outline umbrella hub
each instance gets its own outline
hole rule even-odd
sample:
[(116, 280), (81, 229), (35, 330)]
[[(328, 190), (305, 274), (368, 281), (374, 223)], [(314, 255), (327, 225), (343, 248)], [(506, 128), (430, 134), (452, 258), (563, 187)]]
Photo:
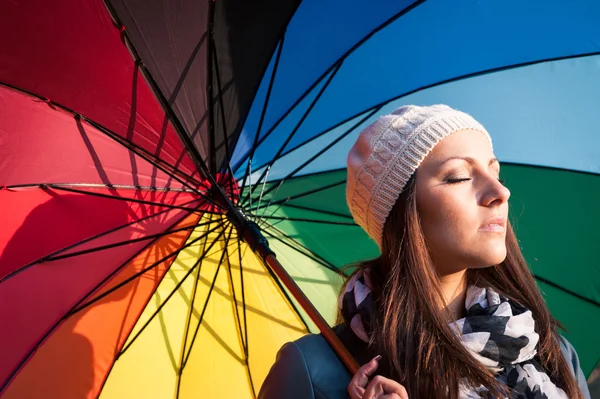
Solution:
[(229, 175), (226, 171), (225, 173), (218, 173), (215, 177), (214, 182), (207, 180), (203, 181), (203, 185), (206, 189), (205, 194), (208, 200), (219, 206), (213, 206), (211, 211), (221, 213), (227, 213), (231, 207), (239, 202), (240, 196), (240, 186), (237, 180)]

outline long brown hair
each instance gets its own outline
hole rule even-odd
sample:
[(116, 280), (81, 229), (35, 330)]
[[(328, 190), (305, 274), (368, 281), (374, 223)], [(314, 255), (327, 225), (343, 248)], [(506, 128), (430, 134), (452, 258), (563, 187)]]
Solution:
[[(485, 385), (493, 397), (502, 397), (506, 390), (483, 365), (478, 362), (465, 348), (449, 325), (449, 314), (439, 306), (444, 302), (439, 279), (432, 264), (418, 215), (415, 196), (415, 175), (413, 175), (390, 213), (383, 230), (382, 255), (376, 259), (360, 263), (358, 269), (369, 269), (373, 286), (373, 294), (376, 301), (376, 317), (372, 324), (370, 351), (384, 356), (376, 373), (392, 378), (405, 386), (411, 398), (457, 398), (461, 380), (472, 386)], [(506, 236), (507, 257), (501, 264), (483, 269), (468, 269), (467, 274), (468, 283), (491, 288), (532, 311), (535, 321), (535, 329), (539, 336), (537, 360), (555, 384), (564, 390), (570, 399), (584, 399), (581, 392), (560, 349), (557, 330), (562, 327), (550, 314), (522, 254), (513, 229), (509, 223)]]

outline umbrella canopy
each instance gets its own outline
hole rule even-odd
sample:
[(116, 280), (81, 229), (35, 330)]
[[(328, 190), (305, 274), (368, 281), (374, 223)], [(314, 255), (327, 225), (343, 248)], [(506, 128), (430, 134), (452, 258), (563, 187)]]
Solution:
[(229, 2), (111, 0), (53, 1), (30, 0), (2, 5), (0, 53), (0, 319), (4, 327), (0, 332), (0, 398), (223, 397), (255, 397), (280, 345), (317, 329), (297, 292), (274, 262), (259, 235), (250, 234), (259, 230), (300, 289), (331, 325), (335, 322), (336, 293), (342, 281), (341, 266), (378, 255), (376, 246), (352, 220), (345, 202), (345, 155), (362, 127), (380, 115), (408, 103), (447, 103), (472, 114), (489, 129), (511, 193), (511, 216), (527, 258), (553, 314), (570, 330), (566, 334), (579, 352), (582, 368), (589, 374), (600, 358), (600, 275), (593, 245), (600, 237), (595, 227), (600, 221), (595, 199), (600, 193), (600, 144), (596, 106), (600, 101), (600, 5), (591, 0), (571, 1), (402, 1), (367, 3), (355, 1), (265, 1), (251, 6)]

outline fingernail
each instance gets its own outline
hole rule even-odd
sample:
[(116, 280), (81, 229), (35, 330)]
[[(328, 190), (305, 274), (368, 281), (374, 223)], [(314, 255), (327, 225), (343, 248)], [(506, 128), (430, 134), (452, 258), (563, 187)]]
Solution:
[(377, 361), (377, 362), (381, 360), (382, 358), (382, 356), (381, 355), (377, 355), (373, 360)]

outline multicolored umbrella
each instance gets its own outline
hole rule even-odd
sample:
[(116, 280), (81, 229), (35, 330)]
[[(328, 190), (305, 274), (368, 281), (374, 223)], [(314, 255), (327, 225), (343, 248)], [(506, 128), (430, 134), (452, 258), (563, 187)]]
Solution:
[[(599, 121), (600, 87), (600, 4), (594, 1), (400, 1), (367, 3), (349, 0), (256, 3), (117, 0), (52, 1), (28, 0), (3, 3), (0, 15), (0, 229), (0, 398), (223, 397), (255, 397), (281, 344), (324, 328), (309, 301), (329, 324), (335, 323), (336, 293), (343, 279), (342, 266), (377, 255), (377, 248), (353, 222), (345, 203), (345, 155), (361, 129), (379, 115), (408, 103), (447, 103), (472, 114), (490, 130), (512, 197), (512, 217), (527, 258), (554, 315), (569, 329), (567, 335), (578, 351), (583, 369), (588, 375), (600, 359), (600, 266), (594, 248), (599, 235), (600, 156)], [(270, 250), (292, 278), (286, 277)]]

